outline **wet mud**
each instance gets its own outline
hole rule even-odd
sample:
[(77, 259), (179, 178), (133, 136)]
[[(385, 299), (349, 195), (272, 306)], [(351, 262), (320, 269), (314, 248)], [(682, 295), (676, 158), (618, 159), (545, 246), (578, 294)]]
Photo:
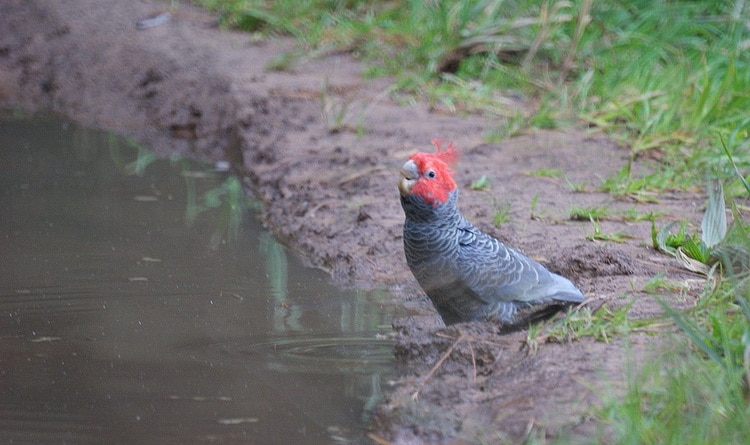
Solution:
[[(335, 53), (299, 58), (284, 71), (268, 70), (268, 65), (293, 48), (294, 42), (281, 38), (256, 41), (250, 35), (218, 29), (215, 18), (183, 2), (170, 11), (168, 2), (121, 2), (113, 0), (47, 1), (11, 0), (0, 3), (0, 106), (60, 112), (82, 123), (122, 133), (164, 155), (179, 154), (207, 161), (229, 161), (246, 180), (247, 191), (263, 202), (262, 222), (311, 266), (326, 270), (339, 285), (365, 288), (386, 287), (411, 315), (394, 321), (395, 353), (406, 369), (377, 410), (371, 426), (373, 439), (398, 443), (503, 441), (516, 442), (533, 430), (547, 435), (596, 433), (597, 428), (588, 415), (604, 394), (621, 386), (628, 368), (658, 343), (656, 335), (642, 334), (606, 342), (586, 338), (568, 342), (540, 342), (530, 349), (526, 331), (501, 335), (496, 325), (477, 323), (444, 327), (405, 265), (402, 248), (402, 215), (396, 187), (399, 167), (414, 150), (430, 150), (431, 137), (454, 141), (461, 150), (461, 161), (456, 170), (461, 212), (480, 229), (521, 250), (574, 281), (597, 308), (630, 305), (630, 318), (654, 315), (660, 307), (643, 286), (657, 273), (687, 283), (691, 290), (665, 297), (684, 307), (692, 304), (703, 284), (673, 260), (651, 249), (650, 222), (622, 216), (659, 211), (660, 221), (679, 220), (699, 221), (705, 196), (697, 191), (660, 196), (655, 204), (615, 198), (598, 190), (603, 180), (628, 163), (628, 152), (592, 128), (535, 131), (489, 145), (485, 136), (502, 122), (479, 116), (451, 114), (422, 103), (405, 106), (389, 95), (389, 79), (364, 80), (361, 65), (349, 54)], [(569, 218), (571, 207), (608, 207), (611, 216), (600, 221), (602, 233), (627, 233), (623, 243), (592, 241), (593, 223)], [(169, 10), (172, 20), (159, 26), (139, 28), (137, 22)], [(484, 175), (492, 184), (485, 190), (472, 190), (470, 184)], [(496, 227), (492, 218), (499, 211), (507, 212), (508, 221)], [(564, 173), (565, 177), (538, 174), (552, 170)], [(636, 173), (647, 166), (634, 163)]]

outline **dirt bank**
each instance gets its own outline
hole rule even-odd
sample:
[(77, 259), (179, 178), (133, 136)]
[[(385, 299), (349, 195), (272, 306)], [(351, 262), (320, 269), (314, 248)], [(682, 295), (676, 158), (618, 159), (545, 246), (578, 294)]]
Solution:
[[(293, 47), (293, 42), (282, 39), (256, 41), (249, 35), (218, 30), (213, 17), (182, 2), (171, 12), (173, 20), (161, 26), (138, 30), (137, 21), (168, 10), (168, 2), (100, 0), (56, 1), (8, 0), (0, 3), (0, 106), (60, 112), (80, 122), (128, 135), (164, 154), (178, 153), (209, 161), (229, 160), (245, 172), (250, 190), (266, 204), (262, 217), (267, 226), (313, 265), (327, 270), (338, 283), (363, 287), (386, 286), (414, 315), (397, 322), (397, 353), (410, 371), (376, 412), (373, 434), (399, 443), (458, 440), (519, 440), (533, 425), (552, 435), (564, 427), (585, 435), (594, 427), (587, 422), (587, 409), (601, 393), (591, 388), (617, 387), (629, 355), (638, 356), (654, 340), (635, 334), (626, 348), (622, 341), (604, 342), (542, 343), (534, 353), (523, 347), (526, 333), (500, 337), (492, 325), (474, 324), (440, 330), (441, 324), (405, 266), (401, 242), (402, 215), (395, 186), (398, 168), (412, 151), (428, 149), (431, 137), (454, 140), (463, 152), (458, 172), (461, 210), (480, 228), (514, 245), (574, 280), (596, 304), (620, 305), (634, 298), (632, 318), (656, 312), (657, 304), (640, 289), (656, 272), (702, 287), (695, 277), (681, 273), (674, 262), (650, 249), (650, 223), (611, 218), (600, 223), (603, 233), (625, 232), (633, 237), (620, 244), (588, 241), (594, 226), (589, 222), (568, 219), (570, 207), (607, 206), (611, 211), (664, 212), (664, 219), (697, 219), (703, 196), (686, 194), (660, 197), (660, 204), (640, 204), (595, 191), (602, 180), (625, 164), (627, 153), (605, 137), (580, 130), (542, 131), (493, 144), (485, 144), (485, 134), (500, 122), (433, 112), (424, 104), (400, 106), (388, 96), (388, 79), (364, 81), (360, 66), (349, 54), (333, 54), (298, 61), (290, 71), (269, 71), (264, 67)], [(558, 170), (585, 192), (575, 192), (564, 179), (532, 175), (542, 169)], [(488, 191), (472, 191), (468, 184), (484, 175), (492, 182)], [(455, 350), (427, 380), (426, 373), (455, 342)], [(496, 228), (492, 218), (498, 210), (507, 211), (509, 221)], [(686, 293), (679, 303), (690, 304), (695, 293)]]

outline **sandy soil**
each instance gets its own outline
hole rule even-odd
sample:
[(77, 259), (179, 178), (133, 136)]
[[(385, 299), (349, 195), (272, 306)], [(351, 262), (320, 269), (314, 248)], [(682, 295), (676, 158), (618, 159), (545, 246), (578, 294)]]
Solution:
[[(349, 53), (302, 57), (287, 71), (268, 71), (266, 65), (293, 48), (294, 42), (284, 39), (254, 40), (250, 35), (219, 30), (213, 17), (180, 1), (166, 25), (139, 30), (136, 22), (168, 10), (169, 2), (98, 0), (57, 1), (7, 0), (0, 3), (0, 106), (60, 112), (80, 122), (128, 135), (164, 154), (177, 153), (208, 161), (229, 160), (247, 179), (248, 190), (264, 202), (263, 222), (282, 240), (314, 266), (328, 271), (336, 282), (346, 286), (387, 287), (411, 315), (395, 322), (396, 356), (405, 364), (404, 378), (393, 385), (388, 399), (379, 406), (372, 421), (372, 437), (399, 443), (441, 442), (518, 441), (533, 427), (552, 437), (562, 431), (589, 435), (598, 427), (588, 419), (590, 407), (624, 380), (624, 369), (658, 341), (654, 335), (638, 334), (608, 343), (588, 339), (566, 343), (542, 343), (534, 352), (525, 347), (526, 332), (501, 336), (494, 325), (475, 323), (444, 328), (406, 267), (401, 244), (402, 215), (396, 187), (399, 167), (412, 151), (431, 150), (431, 137), (453, 140), (462, 150), (462, 160), (457, 172), (462, 212), (478, 227), (518, 248), (575, 281), (595, 305), (620, 305), (634, 300), (630, 317), (643, 317), (658, 312), (658, 304), (641, 289), (657, 272), (701, 290), (700, 279), (680, 271), (678, 263), (650, 248), (650, 223), (611, 218), (600, 223), (604, 233), (625, 232), (633, 237), (621, 244), (587, 241), (594, 228), (589, 221), (571, 221), (568, 215), (571, 206), (606, 206), (612, 210), (665, 213), (661, 220), (686, 219), (697, 222), (705, 197), (697, 193), (663, 194), (655, 205), (615, 199), (597, 190), (603, 179), (627, 163), (627, 152), (600, 134), (580, 129), (535, 132), (490, 145), (484, 136), (501, 122), (475, 116), (459, 116), (430, 109), (426, 104), (400, 105), (388, 95), (389, 79), (363, 80), (360, 65)], [(530, 175), (540, 169), (561, 169), (572, 183), (585, 184), (586, 192), (576, 194), (563, 179)], [(484, 175), (492, 182), (488, 191), (472, 191), (468, 184)], [(508, 208), (510, 220), (496, 228), (492, 222), (496, 209)], [(679, 305), (690, 305), (697, 294), (693, 290), (671, 298)]]

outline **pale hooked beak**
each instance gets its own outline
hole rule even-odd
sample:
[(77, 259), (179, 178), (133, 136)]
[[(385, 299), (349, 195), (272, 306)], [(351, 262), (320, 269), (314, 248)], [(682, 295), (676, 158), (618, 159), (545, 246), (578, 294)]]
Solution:
[(401, 176), (398, 186), (399, 191), (402, 196), (407, 196), (411, 194), (411, 190), (413, 186), (416, 182), (419, 177), (418, 169), (416, 163), (412, 160), (408, 160), (403, 166), (400, 172)]

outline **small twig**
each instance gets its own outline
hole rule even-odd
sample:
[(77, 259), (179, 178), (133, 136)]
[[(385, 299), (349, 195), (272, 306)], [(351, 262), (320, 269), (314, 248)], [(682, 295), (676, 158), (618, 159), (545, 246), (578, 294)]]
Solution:
[(471, 353), (473, 370), (473, 379), (471, 380), (475, 381), (477, 377), (477, 367), (475, 355), (473, 347), (471, 341), (467, 341), (467, 346), (468, 344)]
[(592, 309), (592, 313), (594, 313), (601, 309), (605, 305), (606, 301), (612, 298), (607, 298), (603, 299), (595, 297), (588, 297), (582, 302), (575, 306), (574, 305), (574, 310), (580, 310), (584, 308), (584, 307), (593, 306), (593, 303), (602, 303), (597, 307)]
[(375, 172), (386, 170), (385, 166), (375, 165), (376, 166), (371, 166), (362, 170), (351, 174), (345, 177), (339, 181), (339, 185), (342, 186), (348, 183), (356, 180), (362, 177), (367, 176)]
[[(463, 331), (459, 329), (459, 334), (460, 334), (448, 349), (439, 359), (428, 372), (421, 380), (416, 391), (412, 395), (412, 400), (418, 400), (419, 393), (424, 385), (433, 375), (456, 348), (460, 342), (467, 338), (467, 335)], [(472, 357), (473, 355), (473, 349), (472, 351)]]

